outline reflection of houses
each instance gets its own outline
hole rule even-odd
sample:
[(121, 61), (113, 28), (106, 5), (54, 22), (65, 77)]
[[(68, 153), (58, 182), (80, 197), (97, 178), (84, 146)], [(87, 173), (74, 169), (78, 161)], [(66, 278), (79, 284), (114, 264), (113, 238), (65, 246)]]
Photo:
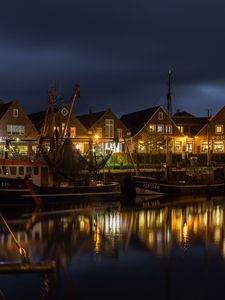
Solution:
[(3, 101), (0, 101), (0, 153), (3, 157), (7, 152), (9, 156), (26, 155), (30, 154), (35, 151), (37, 138), (38, 138), (38, 133), (37, 131), (17, 101), (14, 101), (4, 104)]
[[(69, 127), (68, 134), (72, 140), (78, 150), (79, 148), (82, 154), (83, 153), (87, 151), (89, 146), (88, 141), (88, 136), (87, 131), (85, 128), (77, 118), (72, 114), (70, 118), (69, 124), (68, 127)], [(54, 120), (51, 120), (53, 126), (50, 125), (52, 124), (48, 124), (47, 136), (50, 137), (55, 137), (56, 135), (56, 131), (58, 132), (59, 136), (61, 136), (65, 127), (68, 111), (64, 106), (63, 108), (59, 108), (55, 109), (55, 113), (53, 115)], [(40, 112), (34, 113), (29, 115), (29, 117), (32, 122), (40, 133), (44, 124), (45, 115), (46, 111), (42, 111)], [(46, 144), (48, 144), (50, 139), (46, 139)]]
[(168, 114), (161, 105), (153, 108), (127, 114), (122, 116), (121, 120), (127, 127), (131, 132), (131, 137), (127, 141), (129, 148), (131, 152), (138, 152), (142, 153), (155, 152), (165, 152), (166, 146), (166, 139), (170, 141), (170, 148), (172, 152), (178, 152), (182, 151), (183, 147), (184, 138), (184, 134), (179, 131), (174, 122), (168, 115)]
[(87, 115), (78, 116), (78, 118), (88, 131), (90, 138), (101, 153), (108, 149), (113, 150), (116, 152), (125, 152), (125, 139), (130, 135), (129, 131), (126, 126), (122, 123), (110, 109), (100, 112), (85, 114)]
[(180, 132), (184, 134), (185, 137), (182, 150), (188, 153), (198, 153), (200, 152), (198, 147), (197, 138), (197, 134), (201, 129), (207, 122), (208, 117), (196, 117), (184, 111), (180, 111), (178, 110), (173, 116), (172, 118)]

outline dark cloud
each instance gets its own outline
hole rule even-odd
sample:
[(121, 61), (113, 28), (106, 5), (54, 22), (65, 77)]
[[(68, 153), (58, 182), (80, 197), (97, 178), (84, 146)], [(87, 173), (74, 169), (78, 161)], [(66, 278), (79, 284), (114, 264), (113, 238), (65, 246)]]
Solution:
[(193, 113), (204, 115), (209, 106), (215, 112), (225, 104), (225, 65), (224, 61), (225, 41), (223, 37), (225, 25), (225, 1), (197, 0), (150, 1), (124, 0), (105, 1), (77, 0), (40, 0), (35, 2), (26, 0), (21, 1), (9, 0), (1, 4), (0, 33), (0, 98), (8, 100), (15, 98), (19, 100), (27, 111), (33, 111), (43, 109), (47, 100), (47, 91), (53, 80), (65, 99), (69, 100), (75, 83), (80, 82), (82, 99), (76, 105), (75, 110), (78, 114), (87, 112), (91, 106), (95, 111), (111, 107), (118, 115), (128, 112), (142, 109), (155, 105), (165, 104), (167, 72), (170, 66), (173, 70), (173, 106), (174, 110), (178, 108), (187, 110)]

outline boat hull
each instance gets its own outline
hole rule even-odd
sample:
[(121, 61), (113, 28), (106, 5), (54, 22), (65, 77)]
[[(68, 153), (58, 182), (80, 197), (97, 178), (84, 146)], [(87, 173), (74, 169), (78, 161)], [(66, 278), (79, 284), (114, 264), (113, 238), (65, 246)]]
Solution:
[(205, 194), (218, 192), (225, 191), (225, 182), (216, 183), (208, 184), (203, 184), (183, 183), (185, 182), (179, 183), (171, 183), (161, 182), (150, 177), (138, 176), (133, 176), (133, 181), (136, 191), (137, 195), (150, 194), (162, 194), (185, 195), (198, 193), (199, 194)]
[(4, 203), (5, 204), (17, 203), (18, 204), (40, 204), (46, 202), (53, 201), (75, 201), (84, 197), (94, 197), (96, 200), (96, 197), (116, 196), (120, 196), (120, 187), (119, 183), (115, 182), (104, 184), (85, 186), (63, 187), (40, 187), (33, 184), (31, 180), (24, 179), (18, 178), (6, 178), (0, 177), (0, 204)]

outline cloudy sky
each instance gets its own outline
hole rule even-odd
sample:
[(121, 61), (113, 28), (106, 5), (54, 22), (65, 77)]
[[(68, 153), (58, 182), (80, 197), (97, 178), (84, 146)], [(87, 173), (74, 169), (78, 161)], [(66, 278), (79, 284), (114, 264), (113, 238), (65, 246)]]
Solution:
[(225, 0), (85, 0), (40, 0), (36, 1), (24, 0), (8, 0), (1, 3), (0, 32), (0, 98), (6, 101), (17, 99), (28, 113), (45, 109), (48, 89), (54, 82), (59, 92), (68, 104), (75, 83), (79, 83), (81, 87), (81, 99), (75, 104), (75, 113), (80, 114), (87, 113), (91, 107), (93, 111), (99, 111), (110, 107), (119, 116), (123, 114), (159, 105), (166, 105), (166, 87), (168, 68), (173, 70), (172, 79), (173, 113), (176, 109), (185, 110), (199, 116), (207, 115), (208, 107), (214, 115), (225, 103)]

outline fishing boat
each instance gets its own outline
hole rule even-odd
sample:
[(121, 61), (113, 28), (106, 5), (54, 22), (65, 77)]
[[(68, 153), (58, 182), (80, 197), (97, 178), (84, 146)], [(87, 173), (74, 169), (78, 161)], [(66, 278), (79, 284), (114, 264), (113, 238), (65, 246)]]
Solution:
[[(185, 176), (182, 180), (178, 180), (174, 174), (171, 164), (171, 159), (169, 149), (169, 137), (167, 131), (166, 144), (166, 160), (164, 164), (164, 175), (159, 178), (155, 178), (150, 176), (146, 176), (142, 174), (136, 174), (132, 176), (133, 182), (137, 195), (156, 194), (171, 194), (176, 195), (197, 194), (209, 194), (218, 192), (225, 191), (225, 185), (224, 174), (220, 178), (215, 174), (218, 174), (218, 169), (214, 166), (210, 164), (210, 148), (208, 143), (207, 164), (204, 166), (199, 166), (197, 163), (196, 158), (192, 160), (190, 166), (186, 168)], [(171, 116), (171, 71), (169, 71), (168, 83), (167, 102), (167, 107), (168, 115)], [(222, 172), (219, 173), (225, 173), (223, 169)], [(209, 134), (209, 128), (208, 130), (208, 136)], [(208, 119), (209, 121), (209, 114)], [(209, 144), (209, 137), (208, 142)]]
[[(26, 161), (19, 159), (0, 159), (0, 204), (4, 202), (8, 203), (15, 201), (19, 203), (24, 202), (29, 202), (40, 203), (44, 201), (63, 201), (76, 199), (76, 196), (80, 197), (89, 196), (120, 196), (120, 186), (118, 182), (105, 182), (104, 177), (99, 181), (99, 173), (104, 167), (111, 154), (109, 151), (104, 155), (96, 156), (96, 152), (90, 150), (84, 157), (76, 148), (68, 135), (68, 127), (75, 100), (80, 94), (80, 87), (76, 85), (67, 114), (65, 126), (61, 136), (53, 132), (54, 122), (54, 100), (52, 100), (52, 94), (50, 94), (43, 124), (38, 144), (38, 150), (34, 159)], [(48, 150), (43, 146), (48, 144)]]

